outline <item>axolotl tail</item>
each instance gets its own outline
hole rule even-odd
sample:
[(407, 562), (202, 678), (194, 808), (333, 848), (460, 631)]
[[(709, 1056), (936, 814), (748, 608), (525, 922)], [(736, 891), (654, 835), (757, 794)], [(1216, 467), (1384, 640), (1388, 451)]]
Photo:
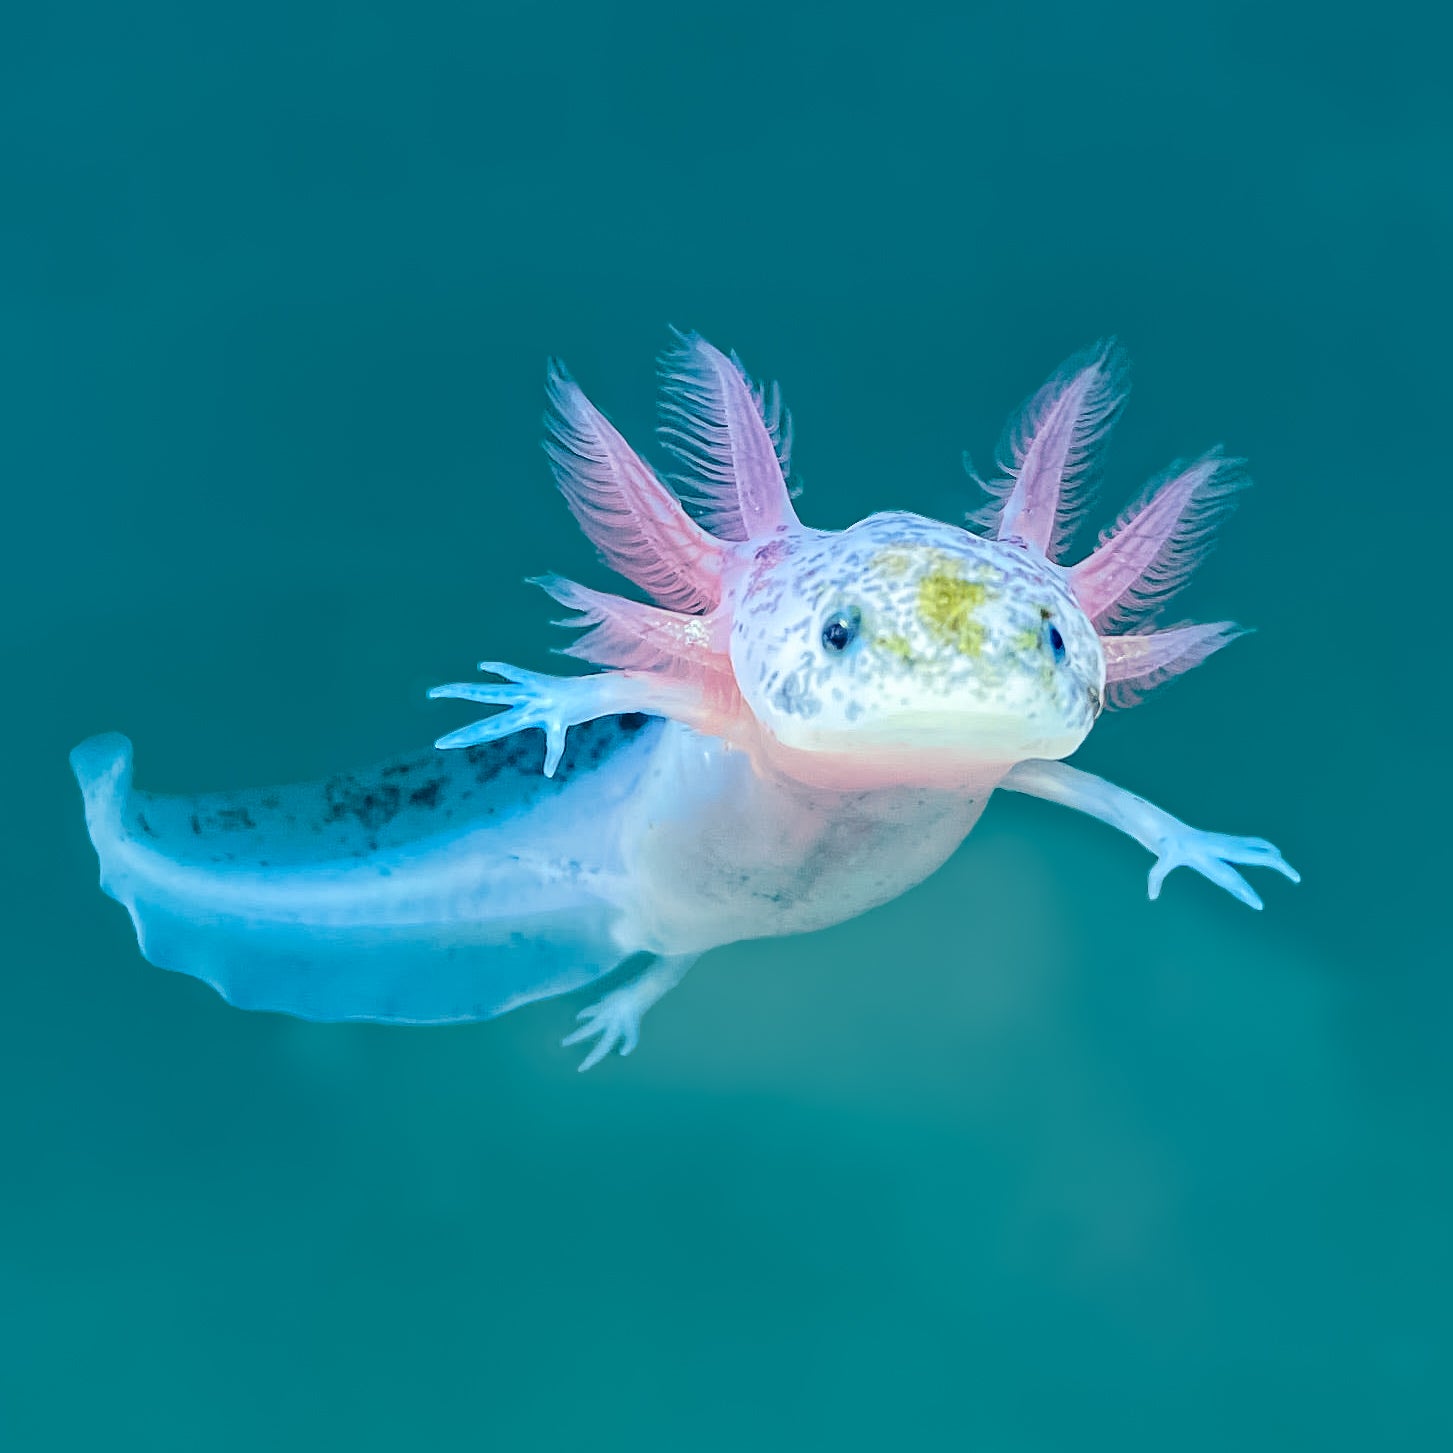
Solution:
[(71, 754), (105, 891), (128, 909), (144, 956), (153, 964), (201, 978), (233, 1004), (314, 1019), (438, 1023), (488, 1018), (532, 1000), (570, 991), (608, 972), (630, 951), (611, 935), (619, 914), (615, 811), (640, 778), (661, 722), (617, 716), (576, 729), (555, 778), (541, 775), (539, 738), (534, 732), (460, 752), (425, 752), (307, 785), (190, 797), (160, 796), (133, 788), (131, 742), (113, 733), (88, 739)]

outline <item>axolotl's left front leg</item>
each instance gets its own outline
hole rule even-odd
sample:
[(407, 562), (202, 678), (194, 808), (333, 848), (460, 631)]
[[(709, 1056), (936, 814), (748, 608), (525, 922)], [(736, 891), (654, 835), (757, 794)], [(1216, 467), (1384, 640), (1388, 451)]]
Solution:
[(1191, 867), (1248, 905), (1260, 910), (1263, 901), (1231, 864), (1272, 868), (1296, 883), (1301, 878), (1271, 843), (1262, 839), (1212, 833), (1194, 829), (1140, 797), (1091, 774), (1058, 761), (1036, 759), (1018, 763), (1002, 780), (999, 786), (1083, 811), (1130, 835), (1157, 857), (1149, 875), (1149, 898), (1158, 898), (1163, 879), (1177, 866)]

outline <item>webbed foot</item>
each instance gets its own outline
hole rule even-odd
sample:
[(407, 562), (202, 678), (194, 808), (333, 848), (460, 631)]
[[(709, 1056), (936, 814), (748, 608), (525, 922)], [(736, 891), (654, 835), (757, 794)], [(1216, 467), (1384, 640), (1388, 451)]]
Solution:
[(1159, 856), (1149, 872), (1148, 891), (1150, 900), (1158, 898), (1164, 878), (1177, 867), (1191, 867), (1253, 909), (1262, 909), (1262, 899), (1231, 864), (1271, 868), (1294, 882), (1300, 882), (1300, 874), (1288, 864), (1274, 845), (1263, 839), (1205, 832), (1183, 827), (1181, 832), (1168, 837), (1155, 846)]
[(523, 670), (501, 662), (483, 661), (478, 669), (505, 678), (499, 683), (454, 683), (431, 688), (429, 698), (454, 698), (501, 706), (508, 709), (440, 737), (434, 745), (440, 749), (462, 748), (497, 740), (521, 730), (538, 727), (544, 731), (546, 742), (544, 774), (552, 778), (562, 758), (568, 728), (610, 713), (614, 708), (608, 696), (608, 676), (557, 677)]

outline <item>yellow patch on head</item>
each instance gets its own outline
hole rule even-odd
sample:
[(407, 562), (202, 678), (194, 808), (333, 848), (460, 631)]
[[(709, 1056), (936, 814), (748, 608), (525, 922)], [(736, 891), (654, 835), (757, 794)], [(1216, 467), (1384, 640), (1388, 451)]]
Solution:
[(978, 655), (983, 647), (986, 633), (984, 627), (976, 618), (975, 611), (989, 599), (990, 591), (986, 585), (968, 580), (961, 574), (941, 566), (926, 573), (919, 582), (917, 603), (920, 616), (932, 635), (941, 642), (968, 656)]
[(908, 637), (897, 633), (884, 633), (875, 637), (873, 642), (875, 646), (909, 665), (913, 664), (915, 658)]
[(886, 548), (876, 552), (869, 561), (870, 568), (878, 571), (888, 578), (901, 578), (909, 573), (913, 566), (913, 556), (907, 551), (902, 549)]

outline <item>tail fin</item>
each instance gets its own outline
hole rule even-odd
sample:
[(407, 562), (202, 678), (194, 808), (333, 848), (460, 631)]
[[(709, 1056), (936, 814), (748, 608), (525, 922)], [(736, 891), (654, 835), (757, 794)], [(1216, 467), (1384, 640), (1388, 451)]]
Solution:
[(120, 733), (106, 733), (88, 738), (70, 753), (70, 763), (82, 789), (88, 827), (94, 842), (99, 833), (108, 833), (120, 828), (121, 805), (130, 791), (133, 760), (133, 746), (129, 739)]
[(231, 1003), (313, 1019), (437, 1023), (488, 1018), (524, 1003), (572, 990), (609, 971), (632, 951), (612, 933), (620, 911), (598, 888), (614, 849), (615, 810), (635, 787), (660, 724), (642, 718), (607, 718), (572, 731), (562, 767), (552, 780), (539, 773), (538, 743), (516, 738), (454, 753), (427, 752), (311, 784), (269, 790), (167, 798), (132, 789), (132, 745), (118, 734), (91, 738), (71, 754), (105, 891), (128, 909), (147, 960), (208, 982)]
[(101, 888), (130, 908), (139, 934), (141, 926), (131, 905), (115, 891), (108, 870), (114, 863), (114, 855), (107, 850), (124, 837), (123, 808), (131, 792), (134, 749), (129, 738), (119, 733), (104, 733), (84, 740), (70, 754), (70, 763), (82, 791), (87, 830), (101, 863)]

